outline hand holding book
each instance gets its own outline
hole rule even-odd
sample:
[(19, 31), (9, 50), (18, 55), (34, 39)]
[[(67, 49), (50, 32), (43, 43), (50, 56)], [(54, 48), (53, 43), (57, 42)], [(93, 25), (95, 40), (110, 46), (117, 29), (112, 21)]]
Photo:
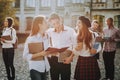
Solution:
[(11, 36), (9, 35), (5, 35), (7, 36), (1, 36), (2, 39), (8, 40), (12, 40)]
[(60, 53), (65, 51), (65, 49), (66, 51), (68, 47), (61, 48), (59, 49), (60, 48), (49, 47), (46, 51), (50, 52), (51, 53), (59, 52)]

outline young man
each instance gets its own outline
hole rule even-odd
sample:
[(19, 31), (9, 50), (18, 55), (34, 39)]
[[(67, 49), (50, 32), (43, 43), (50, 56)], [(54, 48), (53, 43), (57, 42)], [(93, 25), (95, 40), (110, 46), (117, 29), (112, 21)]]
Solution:
[(108, 18), (106, 21), (108, 27), (107, 28), (103, 30), (104, 34), (104, 38), (103, 53), (103, 57), (105, 68), (105, 74), (106, 78), (105, 76), (104, 80), (110, 79), (108, 80), (114, 80), (114, 69), (115, 71), (114, 66), (114, 62), (116, 50), (116, 38), (118, 38), (119, 37), (120, 39), (120, 30), (114, 27), (113, 23), (113, 19), (112, 18)]
[[(50, 65), (51, 67), (50, 72), (51, 76), (51, 80), (59, 80), (59, 75), (61, 76), (61, 80), (70, 80), (71, 72), (71, 62), (73, 58), (74, 55), (73, 54), (71, 50), (72, 50), (73, 42), (74, 44), (75, 34), (74, 36), (75, 32), (74, 29), (71, 28), (67, 26), (64, 26), (62, 22), (63, 22), (61, 18), (60, 18), (58, 14), (55, 13), (51, 14), (51, 15), (49, 19), (49, 23), (50, 21), (51, 26), (53, 26), (53, 28), (51, 28), (47, 31), (50, 38), (50, 43), (51, 43), (50, 45), (55, 48), (59, 48), (59, 49), (61, 48), (68, 47), (66, 51), (65, 49), (65, 51), (61, 53), (59, 52), (51, 53), (51, 56), (49, 58)], [(67, 51), (71, 51), (72, 54), (69, 57), (65, 58), (63, 62), (60, 62), (59, 60), (60, 54), (65, 53), (67, 53)]]

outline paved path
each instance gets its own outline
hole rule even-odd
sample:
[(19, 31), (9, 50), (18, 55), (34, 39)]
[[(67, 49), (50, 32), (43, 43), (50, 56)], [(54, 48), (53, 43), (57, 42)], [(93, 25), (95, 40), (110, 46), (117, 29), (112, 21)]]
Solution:
[[(21, 44), (17, 47), (20, 47), (14, 52), (16, 52), (15, 55), (14, 63), (16, 70), (16, 80), (30, 80), (28, 66), (27, 62), (22, 58), (23, 50), (23, 48), (24, 44)], [(115, 80), (120, 80), (120, 59), (119, 61), (120, 57), (120, 49), (118, 49), (116, 54), (115, 63)], [(0, 80), (8, 80), (6, 78), (6, 74), (4, 66), (2, 57), (1, 52), (1, 48), (0, 50), (0, 72), (1, 70), (0, 75)], [(101, 53), (100, 60), (99, 62), (98, 60), (101, 72), (102, 78), (104, 77), (104, 67), (103, 62), (102, 55)], [(72, 63), (72, 69), (71, 67), (72, 71), (71, 80), (73, 80), (74, 71), (76, 63), (77, 57), (75, 57), (73, 62)], [(50, 80), (49, 75), (48, 77), (49, 79), (47, 80)]]

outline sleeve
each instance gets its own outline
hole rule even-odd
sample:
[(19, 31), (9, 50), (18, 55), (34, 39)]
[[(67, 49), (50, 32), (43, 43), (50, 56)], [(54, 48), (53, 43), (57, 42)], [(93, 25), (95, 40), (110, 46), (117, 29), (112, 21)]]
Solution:
[(28, 44), (28, 37), (27, 39), (24, 46), (23, 54), (23, 58), (29, 61), (30, 60), (32, 59), (32, 54), (29, 53)]
[(12, 28), (11, 31), (12, 31), (11, 34), (12, 40), (5, 40), (6, 43), (10, 43), (14, 44), (15, 43), (17, 38), (16, 34), (16, 30)]
[(116, 33), (116, 36), (115, 41), (120, 41), (120, 30), (118, 29)]
[(48, 37), (48, 47), (51, 47), (52, 45), (51, 34), (52, 28), (51, 28), (47, 30), (46, 33)]

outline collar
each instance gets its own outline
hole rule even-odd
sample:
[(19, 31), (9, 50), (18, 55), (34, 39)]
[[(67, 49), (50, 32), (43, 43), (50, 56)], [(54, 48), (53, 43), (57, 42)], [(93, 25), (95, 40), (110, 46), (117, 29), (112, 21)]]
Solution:
[(110, 30), (113, 30), (115, 28), (113, 27), (109, 28), (106, 29)]
[[(67, 31), (66, 27), (63, 25), (62, 24), (63, 27), (61, 31), (59, 32)], [(56, 32), (56, 29), (54, 27), (54, 32)]]

